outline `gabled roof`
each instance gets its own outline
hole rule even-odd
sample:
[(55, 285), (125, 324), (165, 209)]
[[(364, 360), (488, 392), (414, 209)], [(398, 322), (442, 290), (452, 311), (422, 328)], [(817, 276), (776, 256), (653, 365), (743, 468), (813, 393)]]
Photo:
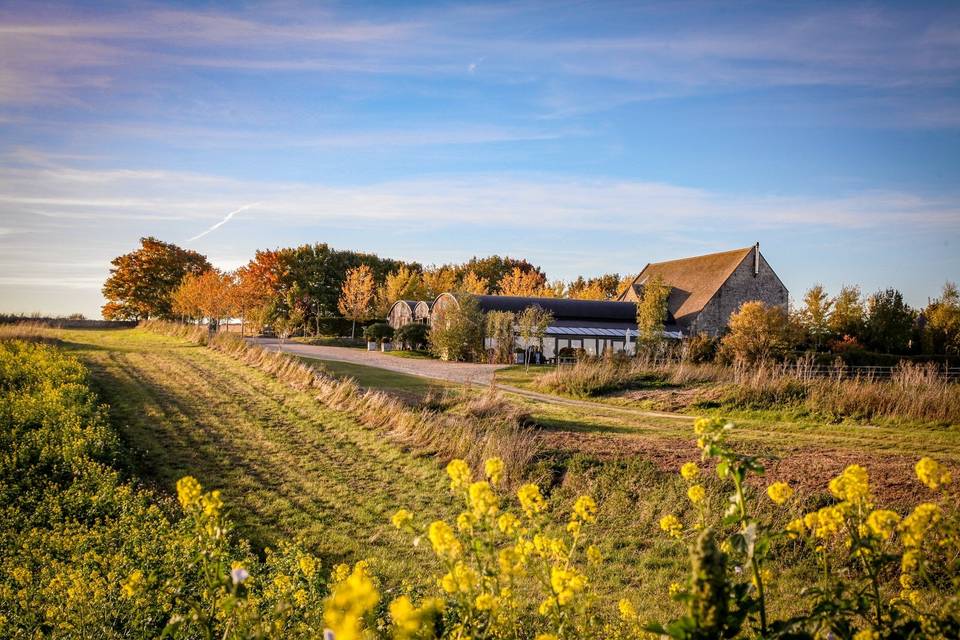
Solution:
[(668, 303), (668, 311), (683, 326), (689, 318), (699, 313), (742, 262), (756, 247), (751, 246), (734, 250), (656, 263), (649, 263), (618, 298), (622, 300), (632, 291), (637, 295), (642, 295), (642, 288), (645, 283), (656, 276), (660, 276), (665, 284), (671, 287)]

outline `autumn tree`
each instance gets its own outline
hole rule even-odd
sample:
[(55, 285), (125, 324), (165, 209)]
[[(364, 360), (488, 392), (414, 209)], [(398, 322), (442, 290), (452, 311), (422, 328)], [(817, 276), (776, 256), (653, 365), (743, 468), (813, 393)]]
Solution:
[(567, 297), (573, 299), (596, 300), (608, 300), (613, 298), (619, 293), (621, 280), (619, 274), (603, 274), (605, 275), (586, 279), (581, 276), (569, 284)]
[(232, 291), (234, 284), (232, 275), (211, 269), (199, 274), (188, 274), (174, 293), (172, 308), (175, 313), (201, 321), (206, 318), (211, 326), (218, 326), (220, 321), (232, 316), (234, 296)]
[(399, 269), (387, 275), (383, 284), (379, 287), (377, 295), (377, 314), (381, 317), (385, 317), (394, 303), (399, 300), (418, 300), (427, 299), (428, 293), (420, 272), (403, 264)]
[(203, 255), (151, 237), (140, 239), (141, 248), (113, 259), (110, 274), (104, 284), (102, 291), (107, 302), (102, 309), (103, 318), (110, 320), (134, 320), (172, 317), (172, 295), (187, 274), (198, 274), (210, 269), (211, 265)]
[(830, 334), (831, 311), (835, 301), (830, 298), (822, 284), (817, 283), (804, 294), (802, 307), (799, 311), (799, 321), (812, 342), (815, 349), (819, 349), (823, 340)]
[(512, 271), (506, 275), (500, 280), (498, 285), (500, 294), (507, 296), (522, 296), (526, 297), (539, 295), (544, 287), (546, 279), (544, 275), (538, 271), (523, 271), (518, 267), (514, 267)]
[(523, 272), (535, 271), (542, 274), (540, 268), (533, 265), (525, 259), (519, 259), (494, 255), (482, 258), (474, 257), (460, 267), (461, 273), (473, 272), (480, 278), (486, 279), (489, 285), (492, 286), (498, 283), (516, 268)]
[(467, 271), (463, 277), (460, 285), (459, 290), (463, 292), (475, 295), (484, 295), (489, 293), (490, 281), (486, 278), (479, 276), (474, 271)]
[(356, 321), (365, 321), (371, 317), (375, 290), (375, 284), (372, 271), (369, 266), (362, 265), (348, 271), (341, 288), (341, 294), (338, 304), (338, 309), (345, 318), (352, 321), (351, 338), (355, 338)]
[(931, 302), (923, 312), (926, 319), (926, 329), (924, 339), (926, 352), (955, 356), (960, 355), (960, 293), (955, 283), (947, 282), (944, 286), (940, 297)]
[(454, 268), (449, 266), (444, 265), (439, 267), (435, 266), (425, 270), (422, 276), (427, 298), (432, 299), (445, 292), (454, 292), (457, 288), (457, 274)]
[(538, 294), (540, 297), (555, 298), (564, 298), (567, 292), (567, 285), (561, 280), (558, 279), (545, 284)]
[(840, 291), (833, 301), (833, 308), (828, 321), (828, 327), (833, 334), (841, 338), (848, 335), (852, 338), (862, 339), (865, 325), (866, 312), (859, 287), (852, 285), (842, 286)]
[(737, 312), (731, 315), (728, 324), (729, 333), (721, 340), (721, 352), (732, 360), (747, 363), (764, 362), (785, 356), (796, 345), (796, 333), (785, 310), (778, 306), (769, 306), (759, 301), (750, 301), (743, 304)]
[(524, 342), (525, 355), (524, 359), (525, 365), (529, 369), (530, 353), (533, 346), (537, 346), (541, 353), (543, 349), (543, 339), (549, 326), (553, 323), (554, 317), (550, 311), (544, 309), (538, 305), (533, 305), (524, 309), (522, 313), (517, 317), (517, 325), (520, 336)]
[(643, 349), (649, 352), (658, 348), (663, 343), (665, 326), (668, 315), (668, 303), (671, 287), (665, 284), (660, 276), (655, 276), (644, 283), (642, 295), (637, 303), (637, 324), (638, 328), (637, 351), (638, 356)]
[(873, 295), (868, 298), (865, 336), (869, 347), (874, 350), (886, 353), (904, 353), (909, 349), (915, 318), (915, 312), (904, 302), (902, 293), (895, 289), (889, 288)]

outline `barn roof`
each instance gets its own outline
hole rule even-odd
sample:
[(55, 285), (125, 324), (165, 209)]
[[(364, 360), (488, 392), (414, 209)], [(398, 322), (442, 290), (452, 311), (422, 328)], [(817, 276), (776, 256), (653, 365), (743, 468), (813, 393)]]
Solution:
[(632, 282), (630, 286), (619, 296), (621, 300), (632, 291), (638, 296), (642, 295), (643, 284), (659, 275), (665, 284), (671, 287), (668, 303), (668, 311), (678, 322), (683, 323), (687, 317), (699, 313), (733, 272), (756, 247), (751, 246), (740, 249), (662, 262), (648, 264)]
[(413, 300), (398, 300), (391, 306), (391, 310), (398, 305), (406, 305), (412, 313), (415, 309), (419, 301)]
[(537, 305), (553, 314), (556, 321), (575, 321), (592, 320), (604, 322), (624, 322), (636, 324), (636, 305), (632, 302), (622, 302), (517, 296), (483, 295), (475, 295), (476, 299), (482, 311), (508, 311), (519, 313), (531, 306)]

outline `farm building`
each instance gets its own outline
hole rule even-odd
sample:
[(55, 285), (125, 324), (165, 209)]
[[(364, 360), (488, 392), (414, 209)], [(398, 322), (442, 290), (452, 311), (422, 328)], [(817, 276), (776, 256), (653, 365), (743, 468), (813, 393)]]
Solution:
[(645, 283), (658, 276), (671, 288), (668, 303), (668, 322), (673, 323), (685, 336), (703, 332), (716, 336), (726, 328), (729, 318), (746, 301), (759, 300), (771, 306), (788, 307), (788, 290), (760, 252), (759, 243), (753, 246), (735, 250), (663, 262), (648, 264), (616, 300), (626, 302), (635, 302), (641, 299)]
[[(600, 355), (608, 349), (615, 351), (632, 351), (636, 338), (636, 304), (632, 302), (620, 302), (492, 295), (478, 295), (473, 296), (482, 312), (507, 311), (519, 315), (527, 308), (536, 305), (552, 313), (555, 319), (545, 334), (543, 356), (549, 360), (564, 349), (583, 350), (592, 355)], [(431, 317), (436, 317), (452, 305), (459, 305), (457, 297), (450, 293), (443, 293), (435, 300)], [(679, 338), (680, 334), (672, 327), (667, 327), (669, 336)]]
[(416, 305), (414, 312), (414, 322), (425, 324), (429, 324), (431, 312), (433, 306), (433, 302), (423, 301), (419, 301)]
[(415, 310), (419, 301), (403, 300), (397, 300), (391, 307), (388, 313), (387, 318), (388, 323), (395, 329), (399, 328), (415, 321)]

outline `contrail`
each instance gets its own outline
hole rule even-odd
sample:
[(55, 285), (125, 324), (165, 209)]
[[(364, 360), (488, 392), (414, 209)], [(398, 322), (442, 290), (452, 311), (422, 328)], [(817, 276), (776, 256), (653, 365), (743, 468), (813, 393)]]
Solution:
[(192, 242), (212, 232), (230, 220), (236, 214), (252, 207), (260, 205), (260, 201), (255, 203), (248, 204), (228, 213), (223, 219), (206, 230), (188, 240), (187, 242)]

